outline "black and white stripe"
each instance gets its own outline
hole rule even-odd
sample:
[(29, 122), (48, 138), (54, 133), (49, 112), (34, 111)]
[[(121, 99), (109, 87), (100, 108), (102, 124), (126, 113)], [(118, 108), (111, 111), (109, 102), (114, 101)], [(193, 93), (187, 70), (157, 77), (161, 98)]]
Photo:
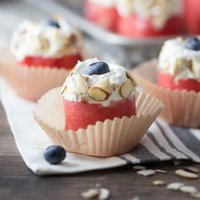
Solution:
[(179, 159), (186, 160), (191, 160), (196, 162), (200, 162), (200, 130), (196, 129), (187, 129), (169, 125), (161, 120), (158, 120), (150, 127), (149, 131), (138, 146), (132, 151), (127, 154), (120, 156), (121, 159), (125, 160), (128, 164), (132, 163), (133, 164), (154, 162)]

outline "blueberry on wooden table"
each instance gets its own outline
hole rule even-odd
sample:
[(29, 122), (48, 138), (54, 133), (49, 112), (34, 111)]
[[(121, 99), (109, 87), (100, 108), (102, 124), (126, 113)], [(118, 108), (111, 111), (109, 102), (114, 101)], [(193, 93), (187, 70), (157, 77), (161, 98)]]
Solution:
[(90, 64), (86, 70), (86, 74), (89, 75), (99, 75), (104, 74), (110, 72), (110, 70), (108, 64), (104, 62), (100, 61), (98, 62), (97, 62)]
[(199, 51), (200, 49), (200, 40), (196, 37), (191, 37), (193, 38), (188, 38), (190, 39), (186, 40), (185, 47), (192, 50)]
[(64, 148), (61, 146), (56, 145), (52, 145), (48, 147), (47, 147), (44, 152), (44, 156), (45, 160), (51, 164), (58, 164), (64, 160), (66, 156), (66, 152)]

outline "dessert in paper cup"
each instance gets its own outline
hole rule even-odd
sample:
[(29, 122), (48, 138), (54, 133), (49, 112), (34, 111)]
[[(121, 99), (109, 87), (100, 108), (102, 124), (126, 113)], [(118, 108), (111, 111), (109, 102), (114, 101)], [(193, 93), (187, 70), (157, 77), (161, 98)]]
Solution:
[(118, 14), (115, 5), (115, 1), (117, 0), (86, 0), (85, 2), (84, 11), (85, 17), (90, 21), (102, 27), (111, 31), (115, 31), (116, 27), (117, 17), (118, 19)]
[(135, 147), (143, 137), (150, 126), (160, 113), (162, 108), (162, 103), (152, 97), (141, 92), (137, 93), (135, 80), (128, 70), (121, 66), (111, 63), (107, 63), (95, 58), (79, 62), (66, 80), (62, 88), (57, 88), (48, 92), (39, 100), (34, 112), (34, 117), (45, 132), (54, 143), (64, 146), (67, 151), (93, 156), (104, 157), (112, 156), (122, 154), (129, 151)]
[(122, 35), (130, 37), (150, 37), (168, 35), (174, 35), (182, 33), (184, 31), (183, 8), (183, 0), (169, 0), (171, 1), (163, 0), (152, 1), (142, 0), (117, 0), (116, 5), (119, 15), (117, 23), (117, 32)]
[(164, 104), (164, 108), (162, 113), (160, 117), (162, 118), (171, 124), (187, 127), (196, 128), (200, 128), (200, 119), (199, 115), (200, 111), (200, 41), (198, 37), (195, 37), (186, 39), (179, 38), (173, 39), (166, 41), (162, 49), (159, 57), (159, 61), (155, 60), (150, 61), (137, 68), (135, 71), (139, 76), (136, 77), (137, 81), (142, 87), (146, 92), (162, 101)]
[(15, 30), (11, 42), (11, 52), (6, 49), (1, 51), (3, 55), (0, 60), (0, 71), (1, 73), (19, 96), (32, 100), (36, 100), (42, 96), (45, 92), (54, 87), (61, 86), (71, 69), (74, 67), (78, 60), (82, 60), (82, 40), (80, 34), (63, 19), (59, 17), (52, 17), (51, 19), (38, 21), (39, 22), (25, 21)]

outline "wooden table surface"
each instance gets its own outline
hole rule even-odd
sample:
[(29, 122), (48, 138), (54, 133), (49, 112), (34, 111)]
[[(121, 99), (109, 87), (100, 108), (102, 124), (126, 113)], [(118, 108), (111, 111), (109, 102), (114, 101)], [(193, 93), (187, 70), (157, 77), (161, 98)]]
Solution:
[[(194, 180), (181, 179), (174, 174), (175, 169), (182, 168), (193, 163), (186, 163), (176, 166), (171, 163), (158, 163), (145, 165), (149, 168), (166, 170), (168, 174), (157, 174), (151, 177), (144, 177), (135, 173), (131, 166), (100, 171), (90, 172), (73, 175), (52, 176), (40, 177), (33, 174), (25, 165), (19, 153), (15, 144), (14, 139), (6, 119), (6, 115), (1, 104), (0, 107), (0, 199), (5, 200), (56, 200), (66, 200), (70, 199), (77, 200), (82, 199), (81, 192), (94, 187), (98, 184), (100, 184), (111, 191), (111, 199), (122, 200), (128, 200), (138, 196), (140, 200), (147, 200), (151, 199), (158, 200), (164, 200), (169, 198), (169, 196), (174, 199), (179, 200), (192, 199), (189, 196), (178, 191), (172, 191), (168, 190), (164, 187), (160, 187), (151, 185), (153, 180), (163, 180), (168, 183), (175, 182), (182, 182), (186, 184), (196, 186), (200, 191), (200, 179)], [(200, 168), (200, 165), (195, 165), (199, 168)]]
[[(200, 179), (194, 181), (181, 179), (174, 174), (175, 169), (182, 168), (186, 165), (191, 165), (191, 163), (185, 163), (184, 165), (174, 166), (173, 163), (159, 163), (146, 165), (149, 168), (157, 168), (167, 170), (167, 174), (160, 174), (150, 177), (143, 177), (135, 173), (131, 166), (101, 171), (90, 172), (73, 175), (42, 177), (34, 175), (25, 165), (19, 153), (15, 144), (14, 139), (6, 119), (5, 113), (0, 103), (0, 200), (52, 200), (69, 200), (77, 200), (82, 199), (80, 193), (86, 190), (95, 187), (96, 184), (100, 184), (104, 187), (109, 189), (111, 193), (111, 199), (122, 200), (132, 199), (134, 197), (139, 197), (140, 200), (154, 199), (155, 200), (164, 200), (170, 197), (173, 199), (179, 200), (192, 199), (187, 195), (177, 191), (170, 191), (163, 187), (152, 186), (151, 184), (153, 180), (163, 180), (169, 183), (177, 181), (187, 183), (185, 184), (196, 186), (200, 191)], [(1, 27), (0, 32), (0, 46), (7, 45), (12, 31), (20, 21), (21, 21), (25, 18), (37, 15), (38, 19), (46, 14), (32, 8), (28, 4), (23, 4), (18, 0), (14, 1), (1, 1), (0, 12), (0, 23)], [(200, 168), (200, 165), (195, 165), (199, 168)]]

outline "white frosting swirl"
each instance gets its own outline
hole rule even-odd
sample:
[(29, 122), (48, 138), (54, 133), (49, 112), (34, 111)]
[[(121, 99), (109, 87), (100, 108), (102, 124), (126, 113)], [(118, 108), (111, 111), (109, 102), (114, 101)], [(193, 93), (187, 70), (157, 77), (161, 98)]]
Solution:
[(65, 20), (59, 17), (54, 18), (58, 23), (60, 28), (53, 27), (41, 22), (36, 23), (29, 21), (24, 21), (17, 29), (14, 33), (11, 42), (11, 50), (14, 55), (19, 62), (25, 58), (23, 57), (30, 56), (55, 57), (60, 57), (66, 54), (71, 54), (78, 53), (80, 50), (82, 41), (78, 32), (71, 27)]
[[(96, 58), (92, 58), (94, 59), (89, 59), (82, 62), (79, 61), (72, 72), (68, 77), (64, 83), (62, 93), (64, 97), (64, 99), (72, 101), (81, 102), (86, 99), (88, 104), (89, 103), (96, 104), (102, 104), (103, 106), (107, 106), (111, 103), (109, 102), (120, 100), (125, 98), (120, 95), (120, 88), (124, 82), (130, 80), (127, 76), (127, 70), (123, 67), (115, 64), (109, 63), (107, 63), (109, 67), (110, 71), (110, 72), (100, 75), (88, 75), (85, 73), (88, 66), (93, 63), (101, 61)], [(103, 82), (104, 83), (108, 83), (108, 89), (110, 90), (110, 94), (108, 98), (103, 101), (96, 101), (92, 98), (90, 96), (88, 92), (90, 88), (95, 87), (101, 87)], [(86, 80), (87, 84), (87, 86), (86, 86), (77, 80), (81, 77), (80, 76)], [(134, 81), (131, 82), (134, 86), (132, 91), (130, 95), (133, 95), (135, 92), (135, 86), (136, 86)], [(115, 86), (115, 89), (112, 87)]]
[(183, 9), (182, 0), (132, 0), (116, 0), (117, 2), (116, 4), (119, 14), (123, 16), (127, 16), (131, 14), (135, 14), (143, 18), (151, 18), (154, 28), (158, 30), (163, 28), (170, 17), (178, 15), (182, 15)]
[(188, 78), (200, 80), (200, 51), (197, 51), (186, 48), (185, 45), (186, 41), (179, 37), (179, 38), (169, 40), (165, 42), (162, 48), (161, 52), (159, 56), (159, 67), (161, 70), (174, 76), (175, 80), (176, 81), (182, 79), (188, 79)]

